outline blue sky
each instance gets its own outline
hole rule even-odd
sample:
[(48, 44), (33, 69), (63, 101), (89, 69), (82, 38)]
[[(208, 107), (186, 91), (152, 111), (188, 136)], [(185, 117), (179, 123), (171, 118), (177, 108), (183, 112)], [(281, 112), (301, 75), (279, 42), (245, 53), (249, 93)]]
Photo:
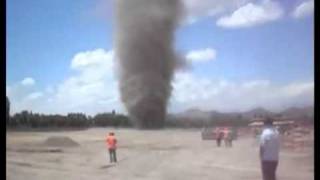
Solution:
[[(239, 111), (257, 107), (263, 107), (273, 110), (278, 110), (291, 106), (301, 106), (313, 104), (314, 85), (313, 8), (313, 1), (307, 0), (282, 1), (258, 0), (206, 0), (202, 1), (190, 0), (183, 0), (186, 7), (186, 14), (183, 24), (177, 29), (175, 43), (177, 51), (187, 59), (191, 68), (185, 71), (177, 73), (173, 83), (174, 91), (170, 101), (169, 110), (175, 112), (195, 107), (205, 110), (214, 109), (225, 111)], [(7, 2), (7, 74), (7, 94), (11, 101), (13, 113), (24, 109), (47, 113), (85, 112), (91, 114), (115, 109), (119, 111), (125, 111), (120, 101), (113, 64), (113, 36), (112, 13), (113, 9), (111, 0), (82, 0), (72, 1), (58, 0), (54, 1), (36, 0), (25, 1), (11, 0)]]
[(198, 73), (203, 73), (203, 75), (217, 76), (221, 76), (235, 80), (247, 80), (251, 78), (265, 78), (282, 83), (287, 83), (294, 80), (309, 80), (313, 78), (313, 20), (310, 18), (297, 21), (288, 19), (254, 28), (244, 29), (228, 30), (213, 26), (212, 19), (206, 19), (196, 25), (184, 28), (178, 36), (178, 47), (186, 51), (194, 49), (199, 49), (209, 47), (213, 47), (217, 50), (218, 54), (215, 62), (202, 66)]
[[(62, 80), (68, 73), (68, 69), (72, 56), (78, 52), (99, 47), (108, 49), (112, 47), (111, 23), (103, 23), (99, 22), (94, 13), (95, 7), (95, 1), (80, 0), (76, 2), (59, 0), (55, 1), (38, 0), (26, 1), (11, 0), (7, 2), (7, 68), (8, 72), (7, 81), (10, 83), (18, 81), (25, 76), (29, 76), (36, 77), (40, 85), (44, 85), (49, 81), (56, 83)], [(35, 68), (29, 68), (29, 64), (33, 64)]]

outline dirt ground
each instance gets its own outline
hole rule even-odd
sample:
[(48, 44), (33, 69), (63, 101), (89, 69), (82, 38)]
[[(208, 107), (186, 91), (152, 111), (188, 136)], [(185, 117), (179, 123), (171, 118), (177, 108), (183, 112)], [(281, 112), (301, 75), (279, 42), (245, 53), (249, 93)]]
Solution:
[[(20, 180), (24, 179), (43, 180), (43, 179), (50, 180), (65, 179), (72, 180), (86, 180), (90, 179), (97, 180), (113, 179), (128, 180), (142, 179), (165, 180), (186, 180), (190, 179), (209, 180), (257, 180), (261, 179), (260, 165), (258, 157), (258, 147), (254, 143), (253, 138), (240, 136), (233, 144), (232, 148), (222, 147), (218, 148), (215, 141), (202, 141), (201, 138), (200, 130), (172, 130), (142, 131), (130, 129), (118, 129), (95, 128), (81, 131), (53, 132), (7, 132), (6, 171), (8, 180)], [(291, 152), (287, 150), (282, 150), (280, 154), (280, 163), (278, 167), (277, 175), (279, 180), (314, 180), (313, 153), (312, 149), (302, 152)], [(110, 130), (114, 131), (119, 141), (119, 147), (117, 153), (118, 159), (118, 163), (114, 164), (110, 164), (104, 141), (105, 136)], [(72, 147), (46, 147), (43, 143), (47, 138), (54, 136), (65, 136), (70, 138), (80, 144), (80, 146)]]

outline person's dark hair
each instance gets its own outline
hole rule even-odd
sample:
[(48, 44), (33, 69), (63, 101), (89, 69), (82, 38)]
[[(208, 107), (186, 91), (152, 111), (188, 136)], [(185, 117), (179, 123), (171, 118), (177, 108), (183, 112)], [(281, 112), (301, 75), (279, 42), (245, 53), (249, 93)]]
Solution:
[(110, 132), (109, 135), (114, 135), (114, 133), (112, 132)]
[(273, 125), (273, 120), (270, 118), (266, 118), (264, 122), (264, 125), (270, 126)]

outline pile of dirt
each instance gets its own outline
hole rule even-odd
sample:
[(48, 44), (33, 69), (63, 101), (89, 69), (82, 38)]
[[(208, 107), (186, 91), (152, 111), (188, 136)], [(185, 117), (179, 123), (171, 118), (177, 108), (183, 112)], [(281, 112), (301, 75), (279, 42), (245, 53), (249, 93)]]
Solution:
[(17, 148), (13, 149), (11, 148), (7, 149), (7, 151), (11, 151), (23, 153), (62, 153), (63, 151), (62, 149), (58, 148), (54, 148), (50, 147), (52, 148)]
[(61, 136), (52, 136), (54, 137), (49, 137), (44, 143), (44, 145), (48, 146), (59, 147), (75, 147), (79, 146), (79, 144), (70, 138), (69, 137)]

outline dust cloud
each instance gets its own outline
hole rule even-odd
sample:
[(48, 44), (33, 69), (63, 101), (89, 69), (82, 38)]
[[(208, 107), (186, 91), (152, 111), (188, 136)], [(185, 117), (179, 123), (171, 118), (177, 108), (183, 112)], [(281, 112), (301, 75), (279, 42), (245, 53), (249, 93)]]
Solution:
[(171, 83), (175, 70), (181, 63), (174, 49), (174, 34), (182, 14), (183, 6), (179, 0), (118, 0), (114, 2), (116, 7), (115, 16), (115, 35), (114, 40), (119, 69), (119, 87), (122, 101), (128, 112), (131, 119), (136, 127), (143, 129), (163, 128), (166, 115), (168, 101), (170, 97), (172, 88)]

